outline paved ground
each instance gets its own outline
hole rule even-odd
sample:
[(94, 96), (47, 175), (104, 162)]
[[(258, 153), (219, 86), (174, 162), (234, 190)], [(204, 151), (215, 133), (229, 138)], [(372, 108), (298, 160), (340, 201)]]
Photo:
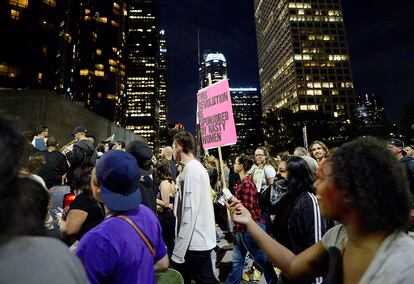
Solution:
[[(220, 236), (221, 236), (221, 240), (217, 243), (220, 248), (231, 246), (224, 238), (224, 234), (223, 233), (219, 227), (217, 227), (217, 230)], [(230, 251), (227, 251), (223, 259), (222, 258), (222, 263), (231, 263), (232, 261), (232, 250), (228, 250)], [(219, 273), (219, 269), (216, 268), (215, 267), (216, 260), (216, 254), (213, 250), (212, 256), (212, 260), (213, 268), (215, 268), (215, 276), (216, 274), (216, 276), (218, 280)], [(241, 283), (249, 283), (262, 284), (267, 283), (265, 282), (264, 275), (260, 281), (249, 282), (245, 281), (242, 280)], [(245, 271), (247, 271), (252, 265), (253, 261), (249, 258), (248, 261), (246, 268), (245, 266)], [(223, 283), (225, 282), (220, 282)]]

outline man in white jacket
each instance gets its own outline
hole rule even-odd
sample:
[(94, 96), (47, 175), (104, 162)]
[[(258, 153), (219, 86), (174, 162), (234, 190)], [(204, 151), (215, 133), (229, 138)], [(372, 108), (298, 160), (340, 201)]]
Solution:
[(175, 244), (172, 257), (173, 265), (183, 276), (186, 283), (191, 283), (192, 278), (198, 283), (218, 283), (213, 272), (211, 257), (211, 251), (216, 246), (215, 221), (208, 173), (201, 163), (195, 159), (193, 152), (195, 147), (194, 137), (189, 132), (183, 131), (175, 135), (173, 141), (173, 153), (174, 159), (184, 165), (183, 175), (178, 184), (180, 190), (176, 198), (176, 215), (177, 219)]

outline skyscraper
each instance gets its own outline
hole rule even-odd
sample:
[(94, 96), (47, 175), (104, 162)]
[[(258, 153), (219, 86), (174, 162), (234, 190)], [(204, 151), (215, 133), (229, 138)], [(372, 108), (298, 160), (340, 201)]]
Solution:
[(167, 41), (165, 31), (161, 29), (160, 33), (159, 46), (159, 52), (160, 54), (158, 58), (159, 86), (159, 116), (160, 138), (160, 146), (167, 146), (168, 130), (167, 121), (168, 113), (167, 102), (168, 104), (167, 79)]
[(362, 120), (366, 126), (380, 126), (384, 124), (385, 120), (385, 115), (383, 102), (381, 97), (377, 95), (373, 94), (365, 94), (365, 95), (357, 97), (357, 107), (358, 115)]
[(128, 21), (129, 19), (127, 42), (127, 64), (126, 69), (128, 70), (127, 79), (126, 105), (125, 118), (125, 127), (133, 131), (148, 140), (148, 145), (154, 149), (158, 149), (159, 139), (159, 112), (160, 108), (159, 101), (159, 89), (160, 81), (158, 69), (159, 45), (159, 9), (157, 0), (132, 0), (129, 4), (129, 8)]
[(116, 113), (117, 106), (119, 107), (120, 103), (125, 91), (125, 74), (124, 51), (126, 37), (125, 26), (127, 9), (125, 0), (119, 0), (111, 2), (105, 1), (95, 1), (81, 0), (71, 2), (74, 6), (72, 9), (74, 18), (76, 22), (76, 29), (72, 32), (74, 40), (74, 63), (73, 92), (71, 95), (73, 100), (84, 103), (86, 107), (98, 114), (114, 121), (118, 120)]
[(327, 1), (323, 0), (303, 0), (299, 1), (287, 0), (254, 0), (259, 64), (259, 71), (262, 99), (263, 113), (281, 108), (289, 108), (294, 111), (305, 110), (320, 110), (331, 113), (335, 116), (342, 114), (350, 115), (354, 113), (356, 108), (350, 62), (340, 0)]
[(159, 4), (157, 0), (132, 0), (129, 2), (128, 17), (129, 22), (127, 34), (127, 62), (126, 66), (127, 74), (126, 102), (125, 119), (125, 127), (133, 131), (137, 134), (147, 139), (149, 146), (154, 149), (158, 149), (159, 141), (159, 133), (160, 127), (159, 123), (160, 101), (160, 78), (158, 69), (160, 49), (159, 44)]
[(214, 52), (206, 51), (204, 54), (200, 64), (199, 70), (200, 82), (200, 89), (205, 87), (211, 84), (213, 84), (219, 81), (227, 78), (227, 63), (225, 58), (223, 54), (218, 52)]
[(236, 126), (237, 136), (236, 152), (239, 152), (249, 148), (256, 148), (263, 140), (263, 134), (261, 122), (261, 102), (260, 95), (257, 88), (253, 88), (230, 88), (234, 118)]
[(36, 1), (22, 0), (10, 0), (2, 2), (0, 10), (0, 36), (2, 39), (0, 46), (0, 89), (17, 89), (21, 88), (40, 89), (46, 89), (53, 90), (56, 86), (56, 82), (55, 71), (56, 67), (57, 37), (58, 21), (61, 9), (59, 1), (53, 0)]

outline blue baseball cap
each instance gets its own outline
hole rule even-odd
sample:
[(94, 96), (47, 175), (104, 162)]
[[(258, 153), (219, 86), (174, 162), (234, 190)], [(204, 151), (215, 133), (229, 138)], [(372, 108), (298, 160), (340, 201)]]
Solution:
[(75, 127), (71, 135), (71, 136), (75, 136), (76, 133), (82, 132), (86, 133), (87, 131), (87, 130), (84, 126), (78, 125), (80, 126)]
[(139, 179), (141, 175), (136, 159), (130, 154), (123, 151), (115, 151), (110, 151), (102, 155), (96, 164), (96, 175), (100, 184), (101, 194), (104, 204), (110, 209), (117, 212), (130, 210), (138, 207), (141, 202), (142, 198), (139, 188)]

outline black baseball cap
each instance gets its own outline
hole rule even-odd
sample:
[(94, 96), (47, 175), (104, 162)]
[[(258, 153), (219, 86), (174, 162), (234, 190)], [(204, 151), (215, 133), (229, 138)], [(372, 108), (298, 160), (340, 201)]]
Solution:
[(389, 144), (402, 149), (402, 153), (403, 155), (407, 154), (406, 150), (404, 149), (405, 145), (404, 142), (396, 138), (391, 138), (388, 143)]
[(72, 134), (73, 136), (77, 133), (82, 132), (86, 133), (87, 131), (87, 129), (83, 126), (79, 126), (75, 127), (75, 128)]

